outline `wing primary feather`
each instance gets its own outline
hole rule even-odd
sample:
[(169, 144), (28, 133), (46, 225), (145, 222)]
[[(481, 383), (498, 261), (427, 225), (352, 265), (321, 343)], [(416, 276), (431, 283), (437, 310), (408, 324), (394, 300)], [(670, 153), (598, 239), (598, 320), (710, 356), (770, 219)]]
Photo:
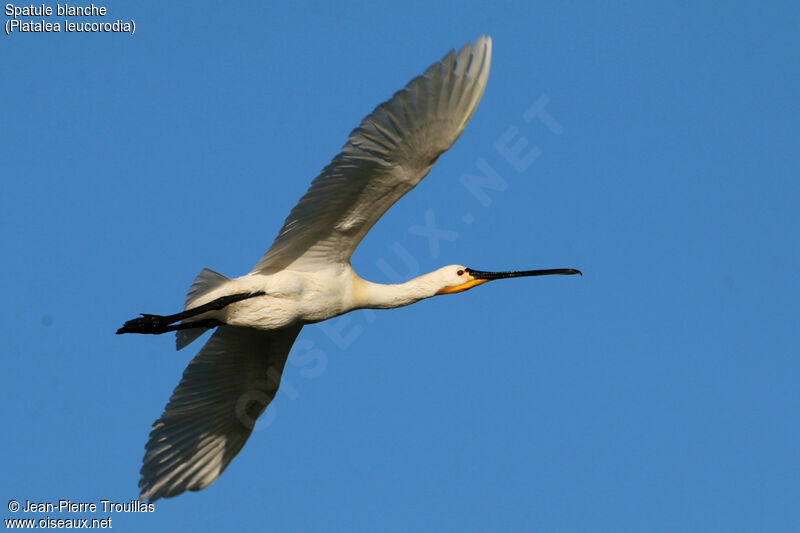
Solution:
[(436, 159), (457, 140), (475, 109), (483, 93), (490, 67), (491, 39), (483, 35), (472, 44), (466, 44), (456, 52), (451, 50), (389, 99), (376, 107), (350, 134), (343, 148), (313, 181), (309, 189), (292, 210), (271, 247), (254, 268), (252, 272), (265, 273), (288, 268), (299, 270), (314, 270), (348, 263), (357, 245), (388, 208), (423, 179)]
[[(254, 421), (274, 397), (279, 384), (274, 371), (280, 376), (292, 344), (302, 326), (296, 326), (280, 330), (266, 331), (228, 326), (220, 326), (190, 363), (160, 418), (154, 423), (143, 460), (139, 485), (141, 491), (140, 498), (154, 501), (163, 497), (172, 497), (188, 490), (200, 490), (213, 482), (239, 452), (249, 437)], [(255, 410), (246, 410), (247, 420), (240, 407), (241, 400), (254, 392), (259, 398)]]

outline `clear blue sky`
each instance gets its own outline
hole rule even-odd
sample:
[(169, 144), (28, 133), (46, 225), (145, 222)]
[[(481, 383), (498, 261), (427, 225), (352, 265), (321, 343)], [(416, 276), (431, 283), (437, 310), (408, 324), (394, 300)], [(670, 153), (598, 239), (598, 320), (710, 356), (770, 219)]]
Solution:
[[(303, 331), (287, 366), (285, 386), (239, 457), (210, 489), (157, 502), (154, 514), (113, 516), (115, 530), (219, 530), (226, 527), (267, 531), (798, 531), (800, 501), (798, 179), (799, 9), (790, 3), (633, 3), (623, 8), (582, 2), (492, 6), (488, 2), (310, 3), (120, 3), (109, 5), (108, 19), (136, 20), (136, 34), (0, 34), (3, 67), (0, 218), (2, 303), (0, 395), (4, 425), (0, 517), (10, 517), (5, 500), (125, 501), (135, 497), (144, 441), (198, 345), (176, 353), (172, 336), (114, 336), (117, 326), (140, 312), (177, 312), (192, 278), (205, 266), (233, 276), (245, 274), (265, 251), (291, 207), (365, 114), (450, 49), (486, 33), (494, 38), (493, 68), (483, 100), (463, 136), (420, 185), (396, 205), (363, 242), (352, 262), (364, 278), (383, 282), (458, 263), (479, 269), (579, 267), (586, 276), (511, 280), (393, 311), (357, 313)], [(476, 198), (459, 180), (489, 164), (505, 182), (504, 189)], [(505, 134), (528, 140), (522, 153), (539, 155), (516, 167), (494, 147)], [(446, 233), (432, 245), (420, 230), (428, 216)], [(525, 120), (525, 111), (543, 101), (553, 121)]]

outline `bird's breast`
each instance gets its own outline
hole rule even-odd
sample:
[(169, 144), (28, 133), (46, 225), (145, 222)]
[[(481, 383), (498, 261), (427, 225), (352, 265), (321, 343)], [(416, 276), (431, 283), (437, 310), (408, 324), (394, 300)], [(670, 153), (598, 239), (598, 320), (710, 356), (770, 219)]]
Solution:
[(244, 300), (228, 307), (224, 320), (227, 324), (269, 330), (281, 328), (300, 323), (310, 323), (322, 321), (339, 315), (352, 309), (350, 302), (352, 298), (351, 283), (347, 274), (339, 272), (329, 272), (313, 273), (285, 271), (268, 276), (256, 276), (243, 281), (242, 289), (254, 291), (264, 291), (265, 295)]

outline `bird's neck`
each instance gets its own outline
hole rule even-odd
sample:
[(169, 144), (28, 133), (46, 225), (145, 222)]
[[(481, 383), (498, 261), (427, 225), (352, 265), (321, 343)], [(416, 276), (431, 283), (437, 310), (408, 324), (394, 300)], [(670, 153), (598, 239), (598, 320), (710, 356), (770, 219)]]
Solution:
[(424, 275), (401, 284), (379, 284), (356, 278), (354, 289), (355, 308), (362, 308), (385, 309), (405, 306), (435, 295), (437, 290)]

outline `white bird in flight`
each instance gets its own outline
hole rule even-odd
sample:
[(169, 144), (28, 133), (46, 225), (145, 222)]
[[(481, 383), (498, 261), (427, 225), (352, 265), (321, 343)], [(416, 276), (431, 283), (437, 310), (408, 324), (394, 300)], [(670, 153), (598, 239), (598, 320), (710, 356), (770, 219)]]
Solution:
[(251, 272), (234, 280), (205, 268), (191, 284), (183, 312), (167, 316), (146, 314), (125, 323), (116, 333), (159, 333), (177, 331), (177, 349), (185, 347), (209, 328), (217, 329), (188, 366), (159, 419), (153, 424), (141, 470), (140, 499), (155, 500), (205, 488), (214, 482), (245, 444), (256, 420), (276, 394), (288, 353), (303, 325), (322, 321), (358, 309), (385, 309), (405, 306), (436, 295), (458, 293), (495, 279), (556, 274), (580, 274), (579, 270), (566, 268), (510, 272), (484, 272), (453, 264), (400, 284), (377, 284), (359, 278), (349, 263), (358, 243), (389, 208), (424, 178), (440, 155), (458, 139), (482, 96), (490, 72), (491, 38), (483, 35), (474, 42), (448, 54), (378, 107), (351, 133), (341, 152), (326, 166), (288, 216), (275, 241)]

